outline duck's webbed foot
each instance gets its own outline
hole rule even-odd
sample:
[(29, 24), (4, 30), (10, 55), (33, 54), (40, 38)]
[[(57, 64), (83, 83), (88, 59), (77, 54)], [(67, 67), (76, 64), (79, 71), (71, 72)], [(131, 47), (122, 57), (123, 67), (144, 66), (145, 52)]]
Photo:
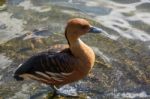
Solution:
[(51, 98), (49, 99), (52, 99), (53, 96), (53, 98), (57, 96), (68, 97), (75, 98), (79, 98), (79, 96), (75, 95), (70, 95), (63, 93), (60, 92), (56, 87), (57, 86), (51, 86), (51, 87), (53, 90), (54, 91)]

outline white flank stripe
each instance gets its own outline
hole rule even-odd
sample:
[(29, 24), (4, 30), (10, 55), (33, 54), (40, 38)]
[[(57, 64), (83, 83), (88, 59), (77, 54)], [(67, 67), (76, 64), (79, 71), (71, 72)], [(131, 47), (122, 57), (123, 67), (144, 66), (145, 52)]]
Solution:
[(70, 73), (61, 73), (62, 75), (67, 76), (68, 76), (72, 74), (72, 72)]
[(61, 78), (64, 78), (61, 74), (57, 73), (47, 72), (49, 71), (45, 72), (53, 77), (50, 77), (55, 80), (60, 82), (64, 80)]
[(25, 79), (30, 79), (28, 78), (32, 79), (33, 78), (39, 80), (39, 78), (33, 75), (29, 74), (23, 74), (19, 76), (22, 77)]
[(45, 72), (52, 76), (60, 76), (62, 75), (58, 73), (48, 72), (49, 71)]
[(33, 78), (37, 80), (41, 80), (41, 79), (33, 75), (28, 75), (29, 78), (30, 76), (31, 80)]
[(36, 73), (48, 79), (50, 79), (52, 78), (47, 75), (41, 72), (36, 71), (35, 73)]
[(65, 78), (65, 75), (63, 75), (60, 73), (58, 73), (46, 72), (47, 74), (51, 75), (51, 76), (59, 79), (60, 78)]
[(51, 78), (57, 81), (61, 81), (59, 82), (63, 81), (61, 78), (53, 77)]

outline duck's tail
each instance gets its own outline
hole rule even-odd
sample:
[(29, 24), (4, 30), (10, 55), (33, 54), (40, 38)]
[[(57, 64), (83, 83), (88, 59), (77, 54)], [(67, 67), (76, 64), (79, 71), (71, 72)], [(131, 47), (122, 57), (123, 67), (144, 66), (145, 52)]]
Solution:
[(24, 63), (19, 65), (17, 69), (15, 70), (14, 75), (13, 75), (16, 80), (19, 81), (23, 81), (25, 79), (22, 75), (26, 74), (27, 73), (31, 70), (32, 66), (31, 67), (32, 63), (31, 65), (32, 61), (32, 58), (31, 58), (25, 62)]
[(19, 65), (17, 69), (16, 69), (14, 73), (14, 77), (17, 81), (21, 81), (29, 77), (24, 76), (27, 74), (30, 74), (34, 72), (34, 69), (38, 69), (39, 68), (34, 68), (34, 64), (36, 67), (38, 66), (41, 59), (40, 57), (42, 56), (38, 55), (37, 56), (33, 56), (27, 60), (22, 64)]
[(18, 76), (20, 75), (14, 75), (14, 78), (18, 81), (23, 81), (24, 79), (25, 78)]
[(20, 77), (21, 72), (20, 72), (22, 68), (21, 69), (22, 65), (21, 63), (15, 71), (13, 77), (18, 81), (23, 81), (25, 79), (22, 77)]

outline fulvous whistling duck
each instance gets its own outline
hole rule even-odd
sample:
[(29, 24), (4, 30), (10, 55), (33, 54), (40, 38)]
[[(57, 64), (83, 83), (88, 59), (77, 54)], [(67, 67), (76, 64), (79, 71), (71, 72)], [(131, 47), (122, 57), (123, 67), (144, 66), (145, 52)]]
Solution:
[[(92, 49), (82, 41), (81, 41), (79, 37), (82, 35), (84, 35), (87, 33), (101, 33), (102, 31), (101, 29), (90, 25), (88, 21), (84, 19), (79, 18), (76, 18), (69, 20), (65, 30), (65, 36), (68, 42), (68, 44), (67, 46), (63, 46), (59, 45), (60, 46), (55, 46), (56, 50), (55, 49), (51, 49), (48, 51), (42, 52), (29, 58), (29, 59), (18, 67), (14, 74), (14, 78), (18, 81), (25, 80), (23, 79), (28, 78), (39, 81), (46, 84), (53, 86), (59, 86), (67, 84), (72, 82), (77, 81), (81, 79), (87, 75), (92, 68), (94, 64), (95, 59), (95, 55)], [(58, 93), (58, 91), (55, 87), (51, 87), (54, 89), (54, 93)], [(58, 50), (59, 48), (59, 52)]]

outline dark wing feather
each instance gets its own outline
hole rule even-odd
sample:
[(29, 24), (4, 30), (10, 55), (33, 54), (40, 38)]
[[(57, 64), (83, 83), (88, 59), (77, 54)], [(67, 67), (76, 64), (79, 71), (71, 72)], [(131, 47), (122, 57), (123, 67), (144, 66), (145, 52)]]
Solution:
[(46, 74), (46, 72), (61, 74), (62, 73), (69, 73), (73, 71), (73, 65), (74, 63), (73, 58), (74, 60), (72, 53), (71, 55), (71, 51), (68, 49), (66, 49), (58, 53), (50, 52), (43, 52), (37, 55), (33, 56), (30, 58), (24, 63), (16, 70), (15, 75), (16, 77), (15, 78), (19, 76), (19, 75), (28, 74), (29, 74), (35, 75), (39, 77), (42, 75), (39, 75), (35, 72), (45, 73), (46, 75), (53, 76), (53, 75)]

